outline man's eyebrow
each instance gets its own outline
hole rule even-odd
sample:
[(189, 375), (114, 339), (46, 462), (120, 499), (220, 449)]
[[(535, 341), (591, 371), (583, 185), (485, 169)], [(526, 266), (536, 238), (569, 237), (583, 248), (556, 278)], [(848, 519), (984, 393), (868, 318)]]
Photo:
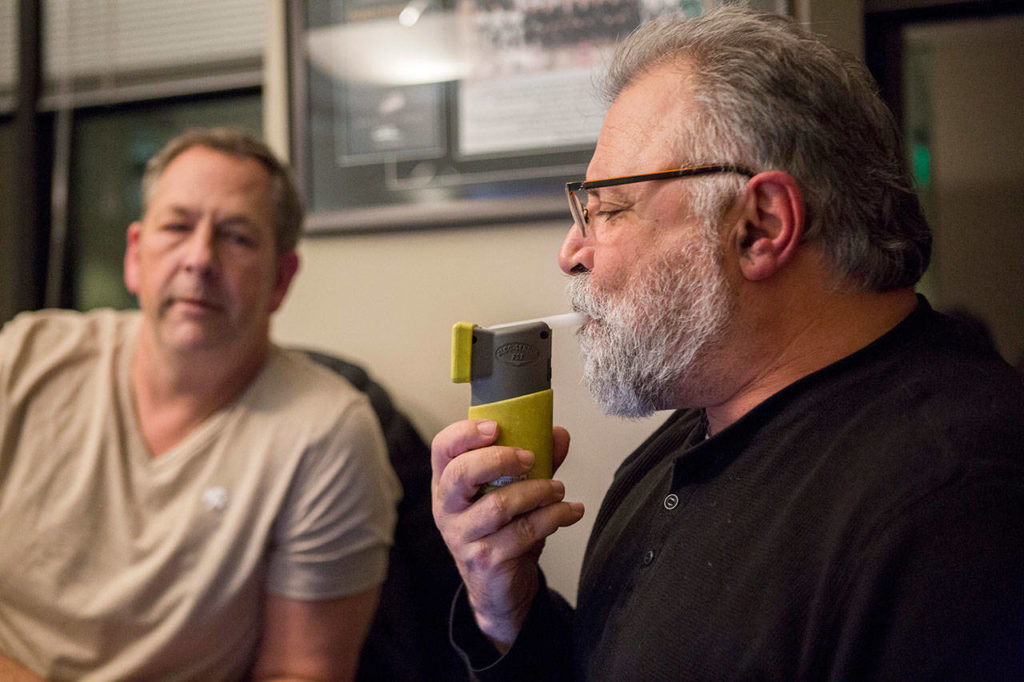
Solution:
[(233, 213), (216, 220), (215, 224), (219, 226), (243, 224), (243, 225), (250, 226), (256, 224), (252, 217), (244, 213)]
[(169, 204), (160, 207), (152, 211), (153, 217), (158, 220), (177, 219), (192, 221), (198, 220), (199, 216), (201, 215), (202, 211), (191, 208), (187, 205), (175, 204)]
[[(215, 225), (219, 226), (244, 224), (245, 225), (251, 225), (255, 224), (254, 219), (249, 215), (243, 212), (229, 214), (219, 218), (215, 221)], [(200, 212), (181, 205), (169, 205), (161, 209), (157, 214), (168, 213), (178, 217), (187, 218), (191, 219), (198, 215)]]
[(598, 203), (607, 202), (626, 201), (630, 201), (628, 190), (628, 186), (612, 186), (588, 190), (588, 197), (592, 196), (596, 199)]

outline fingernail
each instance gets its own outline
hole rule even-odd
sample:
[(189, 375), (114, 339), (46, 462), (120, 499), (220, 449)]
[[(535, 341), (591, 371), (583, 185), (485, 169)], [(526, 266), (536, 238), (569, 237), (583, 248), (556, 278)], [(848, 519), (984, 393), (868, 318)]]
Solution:
[(477, 423), (478, 432), (482, 435), (487, 436), (492, 436), (496, 433), (497, 425), (494, 421), (487, 420)]
[(516, 455), (519, 460), (523, 465), (528, 466), (532, 466), (534, 461), (534, 457), (533, 453), (527, 450), (517, 450)]

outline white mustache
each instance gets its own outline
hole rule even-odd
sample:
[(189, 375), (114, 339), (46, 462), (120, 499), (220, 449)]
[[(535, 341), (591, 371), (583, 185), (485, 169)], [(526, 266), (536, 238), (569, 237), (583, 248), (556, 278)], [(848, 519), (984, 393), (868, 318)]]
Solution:
[(577, 274), (572, 276), (567, 285), (567, 293), (570, 300), (570, 306), (573, 311), (584, 314), (593, 320), (602, 320), (606, 315), (606, 310), (608, 306), (593, 293), (589, 285), (588, 274)]

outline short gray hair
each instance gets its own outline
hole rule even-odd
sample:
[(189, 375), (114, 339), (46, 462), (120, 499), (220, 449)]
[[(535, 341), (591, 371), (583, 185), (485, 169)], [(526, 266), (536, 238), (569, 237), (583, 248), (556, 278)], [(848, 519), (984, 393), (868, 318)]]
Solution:
[(155, 155), (147, 163), (142, 180), (142, 193), (143, 211), (147, 210), (159, 178), (176, 157), (190, 148), (199, 146), (244, 159), (252, 159), (258, 162), (267, 170), (271, 180), (271, 195), (274, 211), (275, 246), (279, 254), (295, 248), (298, 242), (304, 219), (304, 207), (290, 169), (276, 157), (267, 145), (245, 130), (222, 127), (189, 129), (172, 139)]
[[(611, 101), (642, 75), (663, 65), (680, 64), (692, 68), (697, 117), (679, 122), (681, 163), (735, 163), (756, 171), (781, 170), (796, 178), (805, 200), (807, 220), (806, 241), (817, 240), (839, 271), (868, 290), (885, 291), (915, 284), (927, 268), (931, 252), (931, 237), (902, 154), (898, 128), (867, 69), (855, 58), (834, 48), (787, 17), (727, 6), (691, 20), (678, 15), (664, 16), (642, 25), (619, 46), (605, 80), (605, 93)], [(703, 207), (721, 206), (723, 192), (729, 189), (734, 197), (741, 181), (724, 177), (703, 185)]]

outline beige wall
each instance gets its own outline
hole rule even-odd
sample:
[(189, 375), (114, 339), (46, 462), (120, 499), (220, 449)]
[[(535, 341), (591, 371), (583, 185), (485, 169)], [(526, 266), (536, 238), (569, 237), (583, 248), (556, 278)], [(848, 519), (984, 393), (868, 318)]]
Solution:
[[(302, 247), (303, 268), (276, 322), (275, 335), (279, 340), (333, 351), (365, 365), (390, 392), (428, 440), (447, 423), (465, 417), (470, 388), (450, 383), (450, 330), (455, 321), (473, 322), (484, 326), (567, 311), (563, 293), (564, 279), (554, 259), (569, 222), (568, 216), (559, 222), (308, 238)], [(602, 416), (580, 384), (580, 362), (575, 342), (564, 329), (553, 341), (553, 386), (555, 394), (555, 422), (566, 426), (574, 437), (569, 458), (558, 477), (566, 482), (568, 498), (583, 501), (587, 509), (584, 519), (573, 528), (560, 531), (548, 541), (541, 562), (551, 584), (574, 602), (581, 557), (601, 500), (618, 463), (664, 419), (664, 413), (644, 421), (626, 421)], [(819, 11), (830, 17), (826, 30), (855, 49), (860, 42), (859, 14), (849, 11), (861, 3), (812, 1), (802, 11), (804, 21)], [(269, 139), (283, 140), (287, 137), (268, 124)], [(856, 15), (855, 25), (844, 31), (843, 22)]]

